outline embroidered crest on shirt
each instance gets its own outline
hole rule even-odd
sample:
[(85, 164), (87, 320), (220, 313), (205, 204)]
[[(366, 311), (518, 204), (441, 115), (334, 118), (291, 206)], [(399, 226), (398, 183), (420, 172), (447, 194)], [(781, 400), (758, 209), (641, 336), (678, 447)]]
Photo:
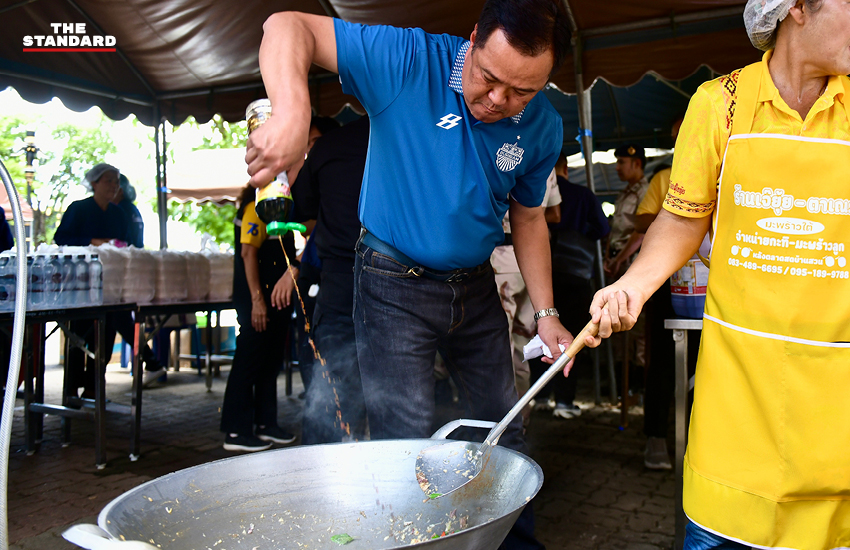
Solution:
[(496, 164), (499, 169), (504, 172), (509, 172), (515, 169), (517, 165), (519, 165), (522, 159), (525, 150), (517, 146), (517, 143), (512, 144), (506, 143), (496, 152)]

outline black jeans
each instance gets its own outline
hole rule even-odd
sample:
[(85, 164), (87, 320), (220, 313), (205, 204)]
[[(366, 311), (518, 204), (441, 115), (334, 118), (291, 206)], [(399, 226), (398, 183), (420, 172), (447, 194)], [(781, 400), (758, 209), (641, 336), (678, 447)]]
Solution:
[[(553, 298), (554, 304), (559, 313), (561, 323), (574, 337), (580, 332), (590, 319), (589, 310), (593, 295), (593, 286), (591, 280), (568, 274), (553, 272)], [(544, 399), (553, 391), (557, 403), (571, 404), (575, 400), (577, 380), (579, 373), (586, 370), (592, 362), (589, 350), (576, 355), (574, 364), (568, 378), (558, 374), (541, 392), (539, 399)], [(533, 377), (536, 381), (550, 365), (544, 364), (540, 360), (532, 362)]]
[(322, 271), (320, 288), (313, 317), (313, 339), (322, 360), (315, 360), (312, 367), (314, 376), (308, 389), (304, 408), (302, 442), (306, 444), (330, 443), (351, 440), (361, 440), (365, 437), (366, 413), (352, 314), (353, 272), (339, 273)]
[(222, 416), (220, 428), (222, 432), (243, 435), (250, 435), (254, 433), (254, 425), (277, 426), (277, 377), (283, 364), (289, 321), (292, 311), (291, 307), (279, 311), (268, 306), (268, 323), (265, 331), (257, 332), (251, 324), (251, 305), (236, 304), (237, 314), (240, 330), (236, 340), (236, 347), (233, 362), (227, 382), (222, 409)]
[[(305, 390), (308, 390), (312, 380), (312, 376), (314, 360), (313, 350), (309, 340), (312, 335), (305, 332), (305, 314), (299, 305), (296, 309), (296, 330), (298, 343), (297, 354), (299, 371)], [(314, 330), (314, 311), (317, 301), (317, 297), (309, 297), (309, 290), (312, 285), (320, 283), (321, 269), (303, 261), (297, 283), (304, 305), (304, 309), (311, 324), (311, 330)]]
[[(358, 242), (354, 273), (355, 287), (354, 321), (361, 374), (372, 439), (430, 437), (435, 411), (435, 379), (433, 373), (435, 356), (438, 349), (467, 404), (468, 418), (499, 422), (517, 401), (507, 323), (491, 267), (460, 282), (442, 282), (415, 275), (410, 268)], [(534, 509), (530, 505), (525, 508), (501, 547), (512, 550), (537, 550), (545, 548), (534, 538)], [(528, 454), (522, 434), (522, 418), (517, 414), (500, 439), (500, 445)]]

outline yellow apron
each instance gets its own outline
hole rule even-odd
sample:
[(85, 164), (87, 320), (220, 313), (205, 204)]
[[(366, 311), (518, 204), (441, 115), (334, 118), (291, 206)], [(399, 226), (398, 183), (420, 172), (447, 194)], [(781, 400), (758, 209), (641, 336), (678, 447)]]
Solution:
[(758, 64), (743, 69), (737, 87), (737, 107), (721, 173), (714, 224), (715, 230), (689, 440), (684, 473), (684, 510), (690, 519), (707, 530), (755, 547), (817, 550), (850, 547), (850, 237), (850, 142), (770, 134), (750, 134), (761, 81)]

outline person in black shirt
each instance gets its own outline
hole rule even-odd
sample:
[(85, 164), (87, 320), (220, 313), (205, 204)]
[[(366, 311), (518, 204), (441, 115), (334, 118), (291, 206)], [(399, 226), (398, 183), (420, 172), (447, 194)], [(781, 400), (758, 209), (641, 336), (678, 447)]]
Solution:
[[(238, 212), (234, 222), (234, 261), (233, 300), (240, 328), (236, 341), (236, 349), (224, 396), (220, 428), (225, 434), (224, 449), (230, 451), (263, 451), (275, 443), (286, 445), (295, 442), (295, 435), (282, 429), (277, 422), (277, 377), (283, 364), (286, 340), (292, 315), (291, 298), (299, 265), (295, 258), (294, 234), (287, 232), (281, 236), (267, 235), (265, 224), (256, 215), (253, 187), (248, 186), (242, 190)], [(287, 266), (287, 256), (292, 270)]]
[[(121, 209), (113, 203), (119, 189), (119, 169), (106, 163), (99, 163), (86, 173), (85, 183), (93, 192), (92, 196), (72, 203), (65, 212), (54, 236), (54, 243), (64, 246), (99, 246), (111, 241), (127, 242), (130, 234), (128, 220)], [(75, 397), (79, 387), (83, 387), (82, 399), (93, 399), (95, 378), (97, 371), (91, 359), (87, 361), (81, 350), (72, 347), (68, 359), (69, 388), (73, 389), (70, 397)], [(108, 314), (105, 325), (106, 349), (111, 350), (117, 332), (128, 342), (132, 342), (134, 323), (131, 312)], [(165, 373), (165, 368), (161, 365), (148, 345), (144, 343), (140, 354), (145, 366), (143, 385), (150, 385)], [(88, 320), (71, 321), (70, 327), (72, 331), (85, 339), (90, 349), (94, 346), (93, 322)], [(100, 368), (105, 369), (106, 361)]]
[(0, 206), (0, 252), (14, 248), (14, 238), (7, 220), (6, 221), (5, 210)]
[(360, 234), (358, 205), (369, 140), (369, 118), (365, 117), (324, 135), (316, 142), (292, 189), (296, 220), (316, 219), (315, 239), (318, 255), (322, 263), (321, 279), (312, 325), (314, 343), (325, 364), (315, 360), (313, 379), (307, 391), (304, 416), (302, 441), (305, 445), (363, 439), (365, 431), (366, 417), (352, 316), (354, 279), (355, 246)]
[(119, 189), (116, 195), (113, 203), (121, 209), (127, 218), (128, 224), (128, 230), (127, 241), (129, 245), (139, 248), (144, 248), (144, 222), (138, 209), (133, 202), (136, 200), (136, 191), (124, 174), (120, 174), (119, 179)]
[[(548, 225), (552, 235), (551, 240), (553, 292), (555, 306), (560, 313), (563, 324), (573, 334), (577, 334), (588, 321), (588, 313), (594, 290), (593, 283), (594, 266), (598, 241), (610, 232), (610, 227), (598, 200), (590, 189), (569, 182), (566, 157), (562, 153), (555, 167), (559, 190), (562, 196), (560, 223)], [(579, 354), (568, 378), (557, 376), (549, 383), (554, 393), (553, 417), (567, 419), (580, 416), (581, 410), (574, 402), (578, 372), (586, 367), (590, 359), (590, 354)]]

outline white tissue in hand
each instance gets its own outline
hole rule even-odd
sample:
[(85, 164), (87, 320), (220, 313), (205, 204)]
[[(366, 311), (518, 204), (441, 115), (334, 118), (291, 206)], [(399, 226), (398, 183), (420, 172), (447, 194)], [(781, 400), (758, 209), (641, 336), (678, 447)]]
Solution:
[[(552, 354), (549, 348), (543, 342), (539, 335), (536, 335), (530, 342), (523, 347), (523, 353), (525, 361), (544, 355), (549, 358), (552, 358)], [(560, 352), (564, 352), (566, 348), (563, 344), (559, 344)]]

